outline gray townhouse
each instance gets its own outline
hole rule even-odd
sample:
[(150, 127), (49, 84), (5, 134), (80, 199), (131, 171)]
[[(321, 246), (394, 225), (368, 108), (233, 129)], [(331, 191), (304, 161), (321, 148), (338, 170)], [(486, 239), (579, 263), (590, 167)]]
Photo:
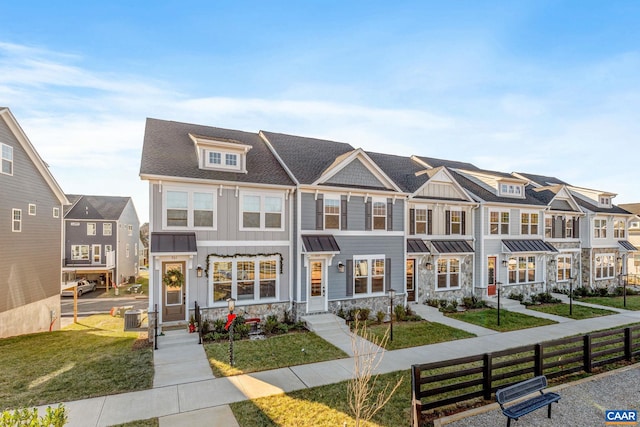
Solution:
[(202, 308), (206, 318), (218, 318), (227, 314), (227, 298), (235, 298), (238, 311), (250, 317), (264, 317), (268, 314), (282, 315), (285, 311), (290, 311), (296, 284), (294, 278), (294, 225), (296, 216), (295, 183), (258, 134), (147, 118), (142, 155), (140, 177), (149, 183), (150, 216), (149, 223), (150, 240), (149, 255), (149, 302), (150, 324), (155, 320), (154, 313), (157, 306), (159, 326), (188, 320), (196, 301)]
[(482, 298), (495, 296), (499, 287), (505, 296), (513, 293), (527, 295), (548, 291), (548, 282), (558, 250), (544, 239), (544, 220), (547, 203), (538, 198), (528, 180), (505, 173), (478, 169), (463, 169), (459, 168), (451, 173), (464, 189), (470, 193), (479, 206), (474, 217), (474, 228), (476, 244), (475, 259), (475, 295)]
[(10, 336), (60, 329), (60, 292), (62, 233), (62, 208), (68, 201), (60, 187), (9, 109), (0, 106), (0, 295), (0, 338)]
[(62, 270), (64, 283), (69, 283), (79, 279), (95, 280), (99, 286), (109, 287), (129, 282), (138, 275), (139, 249), (139, 219), (131, 197), (84, 195), (66, 195), (70, 203), (64, 210), (64, 241)]

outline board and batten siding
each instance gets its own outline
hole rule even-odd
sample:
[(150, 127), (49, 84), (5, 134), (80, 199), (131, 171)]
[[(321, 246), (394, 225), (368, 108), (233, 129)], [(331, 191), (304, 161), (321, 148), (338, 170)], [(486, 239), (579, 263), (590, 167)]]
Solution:
[[(60, 292), (62, 239), (62, 207), (59, 200), (8, 127), (0, 117), (0, 142), (13, 147), (13, 176), (0, 174), (0, 226), (3, 230), (0, 235), (0, 314), (16, 308), (41, 301), (59, 314), (59, 298), (53, 303)], [(30, 332), (48, 329), (50, 319), (46, 306), (42, 310), (47, 312), (45, 325), (40, 322), (33, 307), (33, 317), (27, 320), (33, 323)], [(12, 232), (12, 209), (22, 209), (22, 232)], [(36, 215), (29, 215), (29, 204), (36, 204)], [(59, 218), (53, 218), (53, 207), (59, 208), (60, 212)], [(12, 320), (3, 318), (0, 323)], [(28, 319), (16, 319), (20, 322), (24, 322)], [(2, 331), (8, 326), (5, 322)]]

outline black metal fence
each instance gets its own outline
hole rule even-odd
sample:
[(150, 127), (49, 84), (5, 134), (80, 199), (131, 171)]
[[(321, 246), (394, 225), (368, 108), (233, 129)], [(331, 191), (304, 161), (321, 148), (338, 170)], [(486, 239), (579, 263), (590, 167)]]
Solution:
[(623, 361), (631, 361), (640, 355), (640, 325), (561, 339), (495, 352), (432, 363), (412, 366), (412, 418), (414, 427), (418, 427), (423, 411), (478, 398), (490, 401), (496, 390), (534, 376), (546, 375), (549, 379), (582, 372), (591, 373), (595, 368)]

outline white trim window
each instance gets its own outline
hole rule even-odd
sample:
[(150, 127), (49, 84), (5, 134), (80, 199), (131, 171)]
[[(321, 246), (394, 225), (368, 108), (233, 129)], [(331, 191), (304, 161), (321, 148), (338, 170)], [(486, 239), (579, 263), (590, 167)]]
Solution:
[(239, 258), (231, 260), (223, 258), (210, 259), (211, 283), (211, 304), (219, 305), (226, 304), (227, 299), (233, 297), (240, 303), (251, 302), (273, 301), (277, 299), (279, 280), (279, 257), (253, 257), (251, 258)]
[(607, 236), (607, 220), (605, 219), (594, 219), (594, 238), (606, 238)]
[(87, 235), (90, 236), (95, 236), (97, 232), (97, 228), (96, 223), (87, 223)]
[(450, 230), (449, 230), (451, 235), (462, 235), (462, 210), (451, 210), (450, 213)]
[(241, 157), (243, 154), (236, 152), (231, 152), (215, 150), (208, 150), (206, 156), (206, 167), (224, 170), (241, 171), (242, 167), (242, 162)]
[(340, 229), (340, 209), (341, 201), (340, 199), (332, 198), (325, 196), (324, 201), (324, 229)]
[(613, 223), (614, 231), (613, 229), (614, 237), (615, 238), (619, 238), (621, 239), (626, 237), (626, 232), (625, 221), (620, 219), (620, 220), (616, 219)]
[(460, 288), (460, 260), (457, 258), (439, 258), (437, 261), (437, 273), (436, 290), (448, 290)]
[(241, 205), (240, 212), (240, 231), (255, 230), (277, 230), (282, 231), (284, 228), (284, 199), (282, 195), (270, 194), (246, 193), (241, 193), (240, 200)]
[(133, 234), (133, 225), (127, 225), (127, 232), (128, 236), (132, 236)]
[(112, 223), (103, 223), (102, 226), (102, 232), (103, 236), (111, 236), (112, 234)]
[(84, 260), (88, 261), (89, 259), (90, 248), (89, 245), (72, 245), (71, 248), (71, 259), (75, 261), (80, 260), (84, 261)]
[(535, 282), (536, 278), (536, 258), (532, 254), (527, 256), (520, 256), (511, 258), (508, 263), (508, 280), (510, 284)]
[(52, 214), (53, 218), (59, 218), (60, 216), (60, 208), (58, 207), (53, 207)]
[(354, 257), (354, 261), (353, 284), (354, 288), (353, 295), (383, 294), (385, 289), (385, 259), (384, 255), (374, 255), (365, 257)]
[(515, 197), (521, 197), (524, 192), (524, 187), (520, 184), (508, 184), (502, 183), (500, 186), (500, 195), (504, 196)]
[(37, 211), (36, 204), (30, 204), (32, 203), (28, 204), (28, 214), (31, 216), (36, 216)]
[(22, 210), (20, 209), (12, 209), (12, 232), (21, 232), (22, 230)]
[(557, 282), (561, 282), (570, 280), (572, 276), (572, 256), (569, 254), (562, 254), (557, 256)]
[(572, 217), (567, 216), (564, 221), (565, 225), (565, 238), (566, 238), (570, 239), (574, 237), (574, 218)]
[(379, 200), (373, 199), (372, 204), (372, 230), (387, 230), (387, 204), (386, 200)]
[(509, 211), (491, 211), (489, 220), (490, 224), (490, 234), (495, 235), (509, 235)]
[(13, 147), (2, 143), (0, 143), (1, 150), (1, 164), (0, 173), (8, 175), (13, 175)]
[(615, 258), (614, 254), (599, 254), (595, 256), (595, 280), (607, 279), (611, 279), (615, 277)]
[(427, 234), (427, 230), (428, 216), (427, 209), (415, 209), (415, 234)]
[(552, 238), (553, 236), (553, 218), (551, 217), (545, 217), (544, 222), (545, 220), (544, 232), (545, 230), (545, 237), (548, 238)]
[(538, 213), (521, 213), (521, 234), (526, 235), (538, 235), (538, 225), (539, 217)]
[[(216, 199), (215, 192), (191, 191), (172, 188), (166, 190), (164, 196), (164, 222), (165, 228), (170, 229), (191, 228), (216, 230)], [(129, 235), (132, 235), (133, 226), (130, 226)]]

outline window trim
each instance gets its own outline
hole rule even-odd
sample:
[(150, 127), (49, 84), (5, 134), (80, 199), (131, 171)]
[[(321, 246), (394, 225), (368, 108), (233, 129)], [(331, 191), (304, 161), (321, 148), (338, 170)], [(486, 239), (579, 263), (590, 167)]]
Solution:
[[(572, 264), (573, 260), (573, 256), (570, 254), (562, 253), (557, 256), (556, 263), (556, 282), (559, 283), (564, 282), (568, 282), (573, 275), (573, 268)], [(561, 269), (560, 265), (568, 265), (568, 268)], [(564, 278), (560, 279), (560, 272), (563, 271)], [(568, 271), (568, 276), (566, 275)]]
[[(462, 209), (449, 209), (449, 235), (458, 235), (462, 236), (463, 224), (463, 218)], [(458, 232), (454, 232), (453, 226), (458, 224)], [(454, 214), (458, 214), (458, 221), (454, 221)]]
[[(96, 236), (97, 234), (97, 224), (94, 222), (87, 222), (86, 228), (87, 236)], [(91, 234), (90, 231), (90, 226), (93, 226), (93, 231)]]
[[(371, 201), (371, 231), (385, 231), (388, 229), (387, 218), (388, 220), (387, 203), (387, 199), (383, 198), (373, 197)], [(384, 215), (379, 215), (381, 214), (376, 215), (375, 210), (375, 204), (381, 204), (384, 208)], [(375, 223), (376, 218), (384, 218), (384, 228), (376, 228)]]
[[(218, 149), (205, 149), (205, 153), (204, 166), (205, 168), (222, 170), (227, 171), (242, 172), (246, 172), (246, 154), (241, 151)], [(213, 154), (218, 154), (219, 156), (220, 163), (211, 162)], [(229, 163), (230, 156), (235, 156), (235, 165)]]
[[(208, 269), (211, 273), (207, 281), (208, 291), (208, 299), (211, 307), (227, 307), (227, 301), (214, 301), (214, 287), (215, 283), (227, 283), (227, 281), (222, 281), (214, 282), (214, 263), (219, 262), (227, 262), (231, 264), (231, 277), (228, 278), (231, 284), (231, 297), (236, 299), (236, 305), (248, 305), (268, 303), (279, 301), (280, 279), (280, 264), (281, 260), (279, 256), (256, 256), (254, 257), (220, 258), (210, 257)], [(239, 262), (252, 262), (254, 270), (253, 289), (253, 299), (238, 299), (238, 271), (237, 267)], [(260, 298), (261, 272), (260, 266), (264, 262), (271, 262), (275, 263), (275, 296)]]
[(53, 207), (52, 212), (53, 219), (54, 218), (59, 218), (60, 216), (60, 208), (58, 207)]
[[(429, 209), (427, 208), (415, 208), (414, 213), (414, 226), (415, 234), (418, 235), (428, 235), (428, 223), (429, 213), (428, 215)], [(418, 211), (424, 211), (424, 220), (422, 220), (418, 221)], [(418, 224), (424, 224), (424, 232), (419, 232), (418, 229)]]
[[(526, 212), (520, 211), (520, 234), (530, 236), (534, 235), (534, 236), (539, 234), (540, 216), (538, 212)], [(537, 217), (534, 223), (531, 216)], [(526, 225), (524, 220), (525, 216), (527, 219)], [(524, 230), (525, 225), (526, 227), (526, 234)], [(533, 232), (534, 226), (535, 228), (535, 232)]]
[[(323, 198), (323, 225), (324, 229), (333, 230), (340, 230), (342, 226), (341, 221), (342, 213), (341, 204), (342, 206), (342, 201), (340, 196), (333, 196), (325, 194)], [(331, 228), (327, 227), (327, 216), (337, 216), (338, 222), (337, 227)], [(337, 213), (327, 213), (327, 201), (337, 202), (337, 206), (338, 210)]]
[[(71, 245), (71, 260), (74, 261), (91, 261), (90, 245), (84, 244), (74, 244), (76, 245)], [(82, 251), (82, 247), (86, 248), (86, 258), (83, 258)], [(79, 250), (79, 256), (74, 255), (74, 248), (78, 248)]]
[[(375, 254), (371, 255), (354, 255), (353, 258), (352, 297), (374, 296), (385, 295), (387, 267), (386, 262), (386, 256), (383, 254)], [(367, 261), (367, 293), (357, 293), (355, 285), (356, 283), (356, 278), (365, 277), (361, 275), (356, 275), (357, 266), (359, 261)], [(375, 275), (376, 278), (382, 277), (382, 291), (378, 292), (372, 292), (372, 284), (374, 277), (373, 272), (374, 264), (373, 260), (382, 261), (382, 274)]]
[(30, 203), (28, 205), (28, 215), (31, 216), (36, 216), (37, 212), (37, 208), (36, 204)]
[[(524, 284), (528, 284), (537, 282), (537, 263), (536, 256), (531, 254), (519, 255), (510, 257), (507, 268), (507, 280), (509, 285)], [(521, 281), (519, 276), (522, 271), (524, 274), (525, 280)], [(529, 280), (530, 272), (533, 272), (533, 280)], [(515, 275), (515, 280), (512, 281), (511, 276), (512, 271)], [(529, 268), (529, 264), (533, 259), (533, 268)], [(520, 267), (524, 261), (525, 268)], [(515, 265), (515, 269), (511, 267)]]
[[(493, 236), (510, 235), (510, 222), (511, 218), (510, 214), (510, 210), (490, 210), (488, 217), (489, 224), (488, 235)], [(498, 216), (498, 222), (492, 222), (491, 215), (495, 212)], [(497, 223), (497, 233), (492, 233), (492, 225)], [(507, 232), (503, 234), (502, 230), (505, 224), (507, 228)], [(507, 214), (507, 220), (505, 223), (503, 220), (503, 214)]]
[[(284, 194), (277, 192), (262, 192), (240, 191), (238, 196), (239, 202), (239, 231), (285, 231), (285, 221), (286, 211)], [(250, 196), (259, 197), (260, 203), (259, 212), (259, 227), (244, 227), (244, 196)], [(266, 213), (265, 202), (266, 198), (279, 198), (281, 202), (280, 221), (280, 227), (266, 227)], [(254, 211), (247, 211), (250, 212), (257, 213)]]
[(625, 220), (621, 219), (614, 219), (613, 224), (613, 237), (617, 239), (622, 239), (626, 238), (626, 229)]
[[(102, 235), (105, 236), (112, 236), (113, 234), (113, 224), (111, 223), (106, 222), (102, 224)], [(108, 234), (107, 231), (107, 227), (108, 229)]]
[[(454, 290), (458, 290), (462, 288), (461, 282), (462, 280), (462, 275), (461, 271), (462, 261), (460, 257), (439, 257), (435, 263), (435, 281), (434, 283), (436, 292), (441, 292)], [(457, 274), (458, 278), (458, 286), (451, 286), (451, 274)], [(439, 278), (442, 274), (446, 277), (445, 281), (447, 285), (444, 287), (439, 287)], [(451, 262), (456, 260), (458, 269), (456, 273), (451, 271)], [(441, 262), (446, 262), (446, 272), (441, 274), (439, 269)]]
[[(594, 280), (608, 280), (616, 278), (616, 257), (614, 253), (599, 253), (595, 254), (593, 262)], [(600, 267), (598, 265), (598, 260), (600, 257), (603, 261)], [(609, 261), (606, 265), (604, 263), (605, 259)], [(606, 277), (604, 274), (606, 269)], [(600, 277), (598, 275), (600, 270)]]
[[(7, 144), (0, 143), (0, 174), (11, 176), (15, 175), (14, 174), (14, 164), (13, 147)], [(10, 169), (9, 173), (4, 171), (4, 165), (6, 161), (10, 165)], [(10, 158), (5, 158), (4, 153), (4, 148), (7, 147), (10, 154)]]
[[(593, 238), (596, 239), (606, 239), (607, 237), (608, 220), (607, 219), (599, 218), (594, 218), (593, 225)], [(595, 224), (598, 222), (599, 226)]]
[[(162, 220), (163, 230), (186, 230), (191, 229), (217, 231), (217, 211), (218, 203), (217, 190), (211, 190), (202, 188), (171, 186), (164, 186), (162, 198)], [(174, 192), (187, 193), (187, 205), (186, 209), (187, 213), (187, 223), (185, 226), (171, 225), (172, 226), (167, 225), (167, 192)], [(194, 226), (195, 221), (194, 214), (196, 210), (194, 204), (194, 193), (203, 193), (212, 195), (213, 207), (212, 213), (213, 219), (213, 223), (211, 227), (207, 226)]]

